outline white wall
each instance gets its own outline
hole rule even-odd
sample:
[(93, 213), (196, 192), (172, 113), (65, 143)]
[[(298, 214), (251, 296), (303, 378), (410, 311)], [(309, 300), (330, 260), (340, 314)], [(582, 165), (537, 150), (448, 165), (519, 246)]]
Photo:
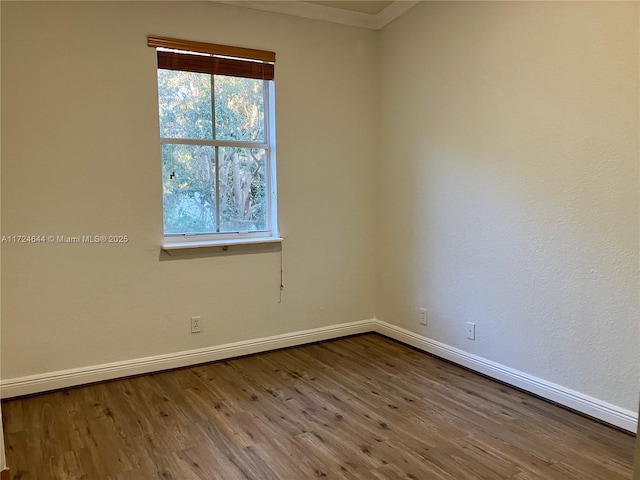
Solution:
[(640, 421), (638, 425), (635, 446), (635, 456), (634, 461), (633, 480), (640, 480)]
[[(2, 379), (180, 351), (368, 318), (374, 316), (373, 216), (374, 182), (372, 134), (374, 117), (373, 82), (374, 32), (204, 2), (2, 2), (2, 235), (129, 235), (127, 245), (2, 245)], [(283, 236), (284, 293), (279, 304), (280, 254), (277, 247), (258, 252), (232, 247), (230, 253), (171, 259), (160, 253), (162, 213), (155, 50), (145, 45), (149, 34), (277, 51), (276, 84), (280, 224)], [(203, 334), (190, 335), (190, 316), (203, 315)]]
[[(377, 317), (458, 348), (635, 412), (640, 374), (638, 253), (639, 249), (639, 126), (638, 3), (600, 2), (425, 2), (415, 7), (383, 30), (380, 39), (380, 72), (382, 156), (378, 181), (378, 254)], [(428, 307), (430, 323), (425, 329), (417, 325), (417, 308)], [(465, 322), (477, 323), (477, 341), (466, 340)]]

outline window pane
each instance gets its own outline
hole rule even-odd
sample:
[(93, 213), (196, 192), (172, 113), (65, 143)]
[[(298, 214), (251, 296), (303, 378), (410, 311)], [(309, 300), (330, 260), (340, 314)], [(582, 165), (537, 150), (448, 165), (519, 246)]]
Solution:
[(216, 233), (215, 148), (208, 146), (164, 144), (162, 148), (163, 178), (164, 222), (164, 234), (201, 233)]
[(262, 149), (219, 147), (220, 214), (221, 232), (265, 231), (267, 223), (267, 207), (268, 203), (266, 150)]
[(264, 81), (260, 80), (219, 75), (215, 75), (215, 107), (216, 139), (221, 140), (244, 141), (264, 142), (264, 93), (263, 89)]
[(212, 139), (211, 75), (198, 73), (158, 69), (158, 78), (159, 107), (160, 125), (160, 136), (167, 138)]

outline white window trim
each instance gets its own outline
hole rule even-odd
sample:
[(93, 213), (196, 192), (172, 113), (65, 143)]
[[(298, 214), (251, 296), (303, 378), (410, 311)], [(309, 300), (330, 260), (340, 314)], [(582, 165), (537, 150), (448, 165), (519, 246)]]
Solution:
[(223, 247), (237, 245), (267, 244), (272, 243), (281, 243), (283, 238), (275, 236), (257, 236), (241, 238), (236, 237), (232, 238), (224, 239), (217, 238), (213, 239), (209, 238), (197, 238), (200, 236), (186, 236), (180, 236), (180, 240), (166, 238), (161, 248), (166, 251), (174, 250), (200, 248)]

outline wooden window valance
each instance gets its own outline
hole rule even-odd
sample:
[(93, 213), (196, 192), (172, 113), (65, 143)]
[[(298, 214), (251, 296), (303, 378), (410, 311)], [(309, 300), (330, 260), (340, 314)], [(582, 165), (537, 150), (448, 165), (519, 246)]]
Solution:
[(164, 37), (148, 36), (148, 46), (157, 48), (158, 68), (212, 74), (224, 75), (267, 80), (273, 80), (275, 71), (275, 53), (268, 51), (176, 39)]

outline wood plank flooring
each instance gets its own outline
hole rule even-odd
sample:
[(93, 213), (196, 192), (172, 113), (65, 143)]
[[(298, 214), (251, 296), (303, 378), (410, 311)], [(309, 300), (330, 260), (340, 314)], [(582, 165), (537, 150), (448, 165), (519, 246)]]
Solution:
[(631, 479), (634, 444), (633, 437), (380, 336), (369, 334), (182, 369), (98, 384), (3, 402), (8, 463), (14, 480), (174, 480), (209, 479), (234, 480), (376, 479), (491, 480), (614, 480)]

